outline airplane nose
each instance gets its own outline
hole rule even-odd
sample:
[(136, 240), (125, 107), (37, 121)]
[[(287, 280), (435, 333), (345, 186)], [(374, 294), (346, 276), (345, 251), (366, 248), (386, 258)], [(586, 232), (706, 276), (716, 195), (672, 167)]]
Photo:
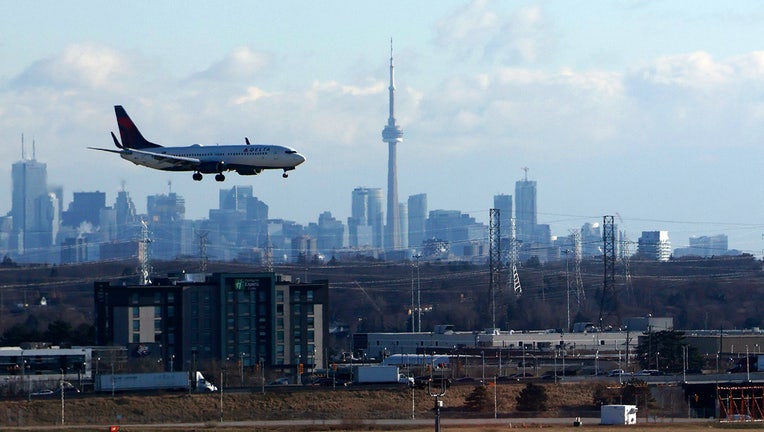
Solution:
[(306, 161), (306, 158), (302, 155), (298, 153), (297, 153), (293, 155), (295, 157), (296, 161), (295, 166), (301, 164)]

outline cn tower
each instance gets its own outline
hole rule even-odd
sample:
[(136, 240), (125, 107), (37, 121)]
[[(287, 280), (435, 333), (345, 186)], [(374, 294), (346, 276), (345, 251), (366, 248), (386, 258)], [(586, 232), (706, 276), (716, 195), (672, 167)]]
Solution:
[(391, 38), (390, 74), (389, 97), (389, 116), (388, 121), (382, 132), (383, 142), (388, 143), (389, 153), (388, 164), (387, 211), (386, 220), (385, 239), (384, 250), (396, 250), (400, 248), (400, 238), (399, 207), (397, 189), (397, 143), (402, 142), (403, 131), (396, 123), (394, 115), (394, 95), (395, 91), (394, 80), (393, 51), (392, 40)]

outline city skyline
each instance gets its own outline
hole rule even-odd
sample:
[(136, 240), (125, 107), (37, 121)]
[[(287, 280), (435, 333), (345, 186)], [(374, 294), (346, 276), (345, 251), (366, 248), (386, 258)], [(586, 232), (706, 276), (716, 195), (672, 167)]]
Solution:
[[(270, 217), (268, 205), (253, 194), (253, 186), (236, 186), (219, 190), (218, 208), (208, 208), (208, 217), (197, 219), (186, 218), (186, 198), (171, 191), (146, 196), (147, 214), (138, 214), (127, 190), (119, 191), (113, 206), (107, 206), (106, 193), (99, 191), (75, 192), (64, 212), (63, 187), (47, 184), (47, 165), (32, 158), (13, 163), (13, 209), (9, 217), (0, 217), (0, 251), (24, 262), (81, 262), (146, 254), (166, 259), (207, 253), (195, 248), (213, 251), (214, 259), (255, 261), (268, 265), (276, 252), (279, 262), (297, 262), (310, 257), (351, 256), (355, 252), (394, 261), (419, 256), (429, 259), (448, 259), (485, 260), (489, 234), (487, 226), (461, 210), (427, 209), (427, 194), (410, 195), (406, 203), (399, 203), (401, 233), (399, 245), (390, 245), (385, 237), (390, 220), (384, 216), (383, 191), (379, 188), (356, 187), (351, 194), (351, 215), (345, 224), (333, 216), (330, 210), (320, 211), (317, 223), (300, 224), (288, 219)], [(569, 228), (565, 234), (552, 233), (549, 224), (537, 224), (537, 182), (528, 180), (527, 175), (514, 183), (518, 206), (513, 210), (513, 195), (494, 195), (493, 208), (500, 211), (497, 235), (504, 239), (505, 259), (509, 259), (511, 244), (517, 239), (519, 259), (523, 261), (535, 256), (541, 262), (560, 260), (572, 250), (578, 256), (596, 257), (601, 253), (603, 236), (599, 222), (588, 222), (579, 227)], [(688, 238), (689, 247), (672, 248), (668, 230), (642, 231), (639, 237), (617, 229), (614, 253), (621, 258), (635, 253), (645, 259), (668, 261), (676, 250), (676, 257), (740, 254), (737, 249), (729, 249), (727, 234), (695, 236)], [(151, 245), (144, 253), (137, 245)]]
[[(494, 194), (513, 194), (514, 184), (528, 166), (528, 180), (538, 182), (537, 221), (558, 236), (610, 213), (632, 238), (642, 231), (668, 230), (674, 247), (689, 247), (689, 237), (727, 234), (730, 247), (761, 256), (764, 208), (755, 191), (764, 154), (760, 96), (764, 81), (761, 40), (764, 5), (745, 0), (729, 4), (682, 1), (595, 1), (577, 5), (563, 1), (533, 2), (444, 1), (369, 3), (338, 1), (255, 5), (235, 0), (222, 5), (198, 4), (179, 9), (173, 5), (136, 2), (117, 7), (82, 0), (67, 4), (47, 3), (44, 9), (21, 2), (7, 2), (0, 22), (7, 34), (0, 46), (0, 88), (0, 154), (8, 163), (0, 167), (0, 178), (11, 178), (11, 162), (19, 159), (21, 133), (36, 144), (37, 160), (47, 164), (49, 183), (63, 185), (62, 201), (71, 202), (73, 192), (102, 190), (110, 199), (125, 185), (142, 214), (147, 195), (170, 189), (185, 197), (188, 218), (202, 218), (221, 188), (249, 184), (274, 215), (307, 224), (328, 208), (343, 223), (351, 215), (348, 194), (354, 187), (385, 188), (385, 149), (378, 136), (389, 98), (389, 39), (395, 39), (396, 116), (406, 129), (406, 145), (397, 149), (398, 201), (426, 192), (429, 209), (459, 210), (485, 224)], [(151, 172), (85, 149), (89, 146), (111, 146), (112, 106), (124, 104), (146, 135), (169, 145), (250, 141), (294, 146), (309, 159), (289, 180), (267, 173), (221, 184), (197, 183), (179, 174)], [(10, 211), (11, 199), (0, 200), (0, 215)]]

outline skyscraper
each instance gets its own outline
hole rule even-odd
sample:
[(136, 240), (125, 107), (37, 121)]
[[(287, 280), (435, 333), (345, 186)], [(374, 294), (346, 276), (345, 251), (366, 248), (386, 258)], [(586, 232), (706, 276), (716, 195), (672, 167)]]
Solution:
[[(12, 165), (12, 236), (10, 240), (10, 248), (19, 255), (28, 255), (33, 252), (44, 253), (53, 245), (58, 230), (59, 220), (59, 204), (56, 195), (48, 193), (47, 182), (47, 169), (46, 164), (37, 162), (33, 155), (32, 159), (24, 159)], [(47, 258), (34, 258), (30, 256), (30, 259), (45, 262)]]
[(422, 244), (426, 237), (427, 205), (427, 196), (425, 193), (409, 196), (408, 201), (408, 229), (409, 233), (408, 237), (409, 241), (409, 246), (413, 249), (421, 250)]
[(515, 186), (516, 210), (516, 227), (517, 239), (523, 242), (530, 243), (535, 241), (534, 233), (537, 222), (536, 185), (536, 181), (529, 181), (527, 178), (527, 168), (524, 180), (517, 181)]
[(353, 190), (352, 195), (351, 216), (348, 220), (349, 242), (349, 247), (382, 247), (383, 231), (382, 190), (378, 188), (369, 188), (359, 187)]
[(389, 98), (389, 116), (388, 121), (382, 132), (382, 137), (384, 142), (388, 143), (389, 152), (388, 163), (387, 217), (384, 248), (388, 250), (395, 250), (400, 248), (400, 236), (399, 213), (397, 190), (397, 143), (402, 142), (403, 131), (396, 123), (394, 115), (394, 73), (393, 58), (392, 39), (391, 42), (390, 73)]
[(512, 216), (513, 206), (512, 195), (500, 194), (498, 195), (494, 195), (494, 208), (500, 210), (500, 223), (501, 233), (503, 237), (509, 237)]

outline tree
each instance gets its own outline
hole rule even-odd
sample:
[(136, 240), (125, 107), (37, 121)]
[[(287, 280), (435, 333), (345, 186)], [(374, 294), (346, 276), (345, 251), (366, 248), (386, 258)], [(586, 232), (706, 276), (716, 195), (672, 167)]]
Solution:
[(487, 411), (491, 405), (486, 387), (484, 385), (480, 385), (475, 387), (471, 393), (465, 398), (465, 408), (470, 411), (481, 412)]
[(547, 406), (548, 396), (544, 387), (533, 383), (528, 383), (522, 391), (517, 395), (516, 400), (517, 405), (516, 407), (518, 411), (547, 411)]
[(687, 369), (701, 369), (703, 361), (696, 347), (688, 345), (685, 341), (684, 332), (673, 330), (665, 330), (656, 332), (647, 332), (644, 336), (640, 338), (637, 348), (637, 355), (641, 367), (647, 369), (658, 369), (665, 372), (674, 373), (682, 372), (685, 363), (684, 356), (686, 351), (687, 355)]

